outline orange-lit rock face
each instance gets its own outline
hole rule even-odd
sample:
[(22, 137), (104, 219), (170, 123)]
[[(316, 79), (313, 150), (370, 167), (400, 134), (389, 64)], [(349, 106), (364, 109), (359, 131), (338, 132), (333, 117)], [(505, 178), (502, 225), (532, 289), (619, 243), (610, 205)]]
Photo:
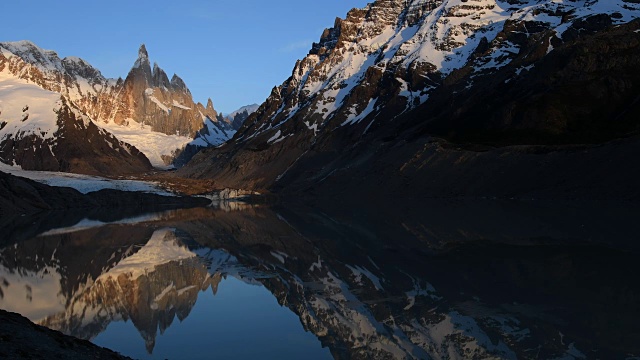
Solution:
[[(171, 78), (156, 64), (151, 67), (146, 49), (143, 44), (133, 67), (125, 79), (107, 79), (96, 69), (80, 58), (72, 57), (60, 59), (54, 51), (40, 49), (34, 44), (27, 41), (0, 44), (0, 72), (7, 81), (22, 81), (63, 98), (78, 113), (88, 118), (99, 127), (107, 129), (121, 140), (135, 146), (149, 158), (154, 166), (168, 165), (179, 152), (196, 137), (204, 139), (196, 144), (199, 148), (218, 145), (231, 137), (235, 131), (230, 121), (218, 115), (210, 98), (206, 105), (194, 102), (191, 93), (182, 79), (174, 74)], [(7, 137), (0, 136), (5, 152), (9, 150), (23, 151), (26, 147), (15, 143), (22, 135), (17, 131), (10, 133), (7, 127), (3, 131), (13, 138), (14, 143), (6, 144)], [(53, 154), (58, 162), (65, 162), (56, 170), (69, 171), (81, 171), (74, 169), (65, 169), (66, 164), (76, 161), (76, 157)], [(18, 165), (22, 164), (22, 156), (2, 157), (3, 162), (11, 164), (15, 160)], [(5, 98), (5, 102), (10, 101), (29, 103), (30, 99), (15, 96)], [(95, 149), (90, 152), (109, 157), (118, 158)], [(4, 119), (0, 110), (0, 125), (13, 119)], [(78, 161), (83, 161), (87, 154), (78, 154)], [(55, 114), (45, 114), (55, 121)], [(74, 139), (81, 144), (83, 139)], [(82, 144), (86, 148), (92, 145)]]

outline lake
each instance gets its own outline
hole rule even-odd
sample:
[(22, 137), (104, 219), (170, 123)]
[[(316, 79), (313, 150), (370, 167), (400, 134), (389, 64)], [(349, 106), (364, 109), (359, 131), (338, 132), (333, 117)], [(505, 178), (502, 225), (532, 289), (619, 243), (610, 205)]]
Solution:
[(139, 359), (244, 359), (451, 358), (546, 359), (637, 358), (640, 354), (640, 261), (640, 212), (637, 205), (625, 203), (529, 202), (434, 200), (410, 208), (390, 204), (389, 208), (370, 210), (333, 209), (320, 211), (296, 204), (254, 205), (233, 202), (207, 208), (144, 212), (133, 209), (100, 209), (90, 212), (60, 212), (0, 221), (0, 308), (22, 314), (35, 322)]

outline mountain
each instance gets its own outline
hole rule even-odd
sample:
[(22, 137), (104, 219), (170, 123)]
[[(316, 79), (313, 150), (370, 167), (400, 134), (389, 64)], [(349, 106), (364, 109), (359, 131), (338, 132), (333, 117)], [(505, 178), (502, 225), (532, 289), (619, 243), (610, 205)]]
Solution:
[[(237, 128), (234, 124), (234, 120), (214, 111), (204, 116), (204, 125), (195, 135), (192, 141), (185, 145), (184, 149), (180, 150), (171, 162), (176, 167), (184, 166), (193, 156), (203, 149), (220, 145), (231, 139), (236, 132)], [(213, 109), (213, 105), (210, 98), (207, 105), (207, 109)], [(236, 116), (240, 118), (242, 114)]]
[(74, 104), (66, 97), (58, 93), (46, 90), (26, 81), (9, 75), (1, 59), (6, 59), (4, 52), (0, 54), (0, 161), (8, 164), (19, 165), (28, 170), (42, 170), (72, 172), (91, 174), (123, 174), (151, 170), (151, 165), (148, 159), (134, 147), (117, 139), (109, 132), (99, 127)]
[(139, 50), (137, 59), (118, 92), (123, 92), (116, 100), (122, 102), (118, 105), (114, 105), (110, 119), (117, 124), (125, 124), (132, 119), (139, 123), (150, 126), (153, 131), (159, 132), (169, 135), (180, 135), (192, 137), (201, 129), (206, 118), (216, 119), (217, 113), (210, 98), (206, 107), (200, 103), (194, 103), (191, 93), (182, 79), (174, 74), (170, 80), (165, 72), (155, 63), (151, 69), (149, 57), (144, 43)]
[(259, 108), (259, 104), (253, 104), (251, 105), (247, 105), (240, 108), (224, 116), (225, 119), (230, 122), (235, 130), (239, 129), (247, 118)]
[(635, 198), (640, 196), (633, 183), (640, 178), (640, 163), (629, 153), (637, 152), (640, 108), (637, 97), (640, 80), (636, 70), (640, 59), (639, 4), (629, 0), (546, 2), (527, 0), (384, 0), (378, 0), (361, 9), (354, 9), (324, 32), (305, 58), (296, 63), (291, 76), (281, 85), (274, 88), (264, 103), (248, 118), (231, 141), (221, 147), (200, 152), (180, 173), (185, 176), (213, 178), (221, 187), (237, 187), (342, 200), (346, 197), (360, 198), (374, 192), (395, 196), (602, 197)]
[(184, 166), (193, 156), (203, 149), (210, 147), (218, 146), (231, 139), (236, 132), (234, 129), (233, 124), (226, 121), (221, 115), (213, 119), (206, 116), (203, 128), (197, 132), (192, 141), (185, 145), (183, 149), (179, 151), (172, 161), (172, 164), (176, 167)]
[[(173, 161), (173, 165), (179, 168), (186, 164), (199, 152), (203, 149), (210, 147), (216, 147), (221, 145), (233, 137), (238, 129), (240, 128), (249, 115), (256, 111), (259, 105), (254, 104), (242, 107), (226, 115), (219, 113), (214, 117), (207, 116), (204, 127), (195, 135), (194, 140), (187, 144), (185, 147)], [(208, 107), (211, 102), (209, 99)]]
[(146, 47), (142, 45), (138, 52), (138, 57), (129, 73), (125, 79), (107, 79), (100, 72), (85, 61), (75, 57), (60, 58), (54, 51), (40, 49), (28, 40), (10, 43), (0, 43), (0, 68), (6, 78), (26, 81), (47, 91), (59, 94), (64, 97), (98, 126), (113, 134), (119, 140), (134, 146), (147, 156), (154, 166), (164, 166), (169, 164), (185, 145), (192, 141), (199, 131), (207, 128), (206, 123), (209, 119), (216, 119), (218, 115), (210, 99), (206, 105), (194, 102), (191, 93), (182, 79), (174, 74), (170, 80), (165, 71), (156, 64), (151, 65)]

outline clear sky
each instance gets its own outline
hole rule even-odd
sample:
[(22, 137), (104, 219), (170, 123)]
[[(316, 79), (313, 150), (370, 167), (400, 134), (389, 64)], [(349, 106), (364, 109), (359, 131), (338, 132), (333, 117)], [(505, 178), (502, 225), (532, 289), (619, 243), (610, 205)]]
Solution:
[(205, 103), (207, 98), (211, 97), (217, 110), (227, 113), (247, 104), (264, 102), (273, 86), (279, 85), (290, 75), (296, 60), (305, 57), (313, 41), (318, 41), (323, 29), (332, 26), (336, 17), (344, 17), (350, 8), (365, 6), (370, 0), (328, 0), (320, 1), (298, 0), (175, 0), (171, 1), (119, 0), (100, 1), (74, 0), (16, 0), (3, 2), (1, 8), (3, 14), (0, 29), (0, 41), (30, 40), (42, 48), (56, 51), (60, 57), (77, 56), (86, 60), (108, 77), (125, 77), (136, 59), (140, 44), (145, 43), (152, 63), (156, 62), (171, 76), (176, 73), (183, 78), (197, 101)]

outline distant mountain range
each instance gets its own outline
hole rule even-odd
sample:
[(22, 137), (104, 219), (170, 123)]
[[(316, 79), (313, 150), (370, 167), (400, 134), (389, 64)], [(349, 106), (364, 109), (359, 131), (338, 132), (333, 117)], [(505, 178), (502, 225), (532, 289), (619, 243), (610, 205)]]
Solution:
[[(137, 172), (149, 169), (153, 166), (167, 166), (190, 142), (205, 146), (218, 145), (230, 138), (235, 132), (231, 122), (219, 117), (210, 98), (206, 105), (194, 102), (191, 93), (182, 79), (174, 74), (171, 78), (156, 64), (151, 66), (145, 45), (139, 48), (138, 57), (126, 78), (108, 79), (84, 60), (74, 57), (60, 59), (54, 51), (44, 50), (27, 41), (0, 44), (0, 124), (0, 160), (6, 163), (19, 165), (26, 169), (108, 174)], [(92, 135), (86, 135), (84, 131), (72, 133), (71, 128), (85, 129)], [(62, 115), (72, 112), (74, 119)], [(73, 126), (65, 126), (64, 122), (73, 122)], [(83, 124), (76, 120), (82, 118)]]
[(235, 187), (338, 200), (372, 198), (367, 194), (378, 193), (394, 196), (568, 197), (640, 197), (635, 181), (640, 179), (640, 164), (630, 153), (638, 150), (640, 74), (640, 4), (631, 0), (583, 0), (556, 2), (527, 0), (377, 0), (362, 9), (354, 9), (323, 32), (319, 42), (313, 44), (307, 56), (296, 63), (291, 76), (273, 90), (267, 100), (252, 114), (229, 142), (218, 148), (205, 150), (180, 171), (183, 176), (210, 178), (222, 187)]

